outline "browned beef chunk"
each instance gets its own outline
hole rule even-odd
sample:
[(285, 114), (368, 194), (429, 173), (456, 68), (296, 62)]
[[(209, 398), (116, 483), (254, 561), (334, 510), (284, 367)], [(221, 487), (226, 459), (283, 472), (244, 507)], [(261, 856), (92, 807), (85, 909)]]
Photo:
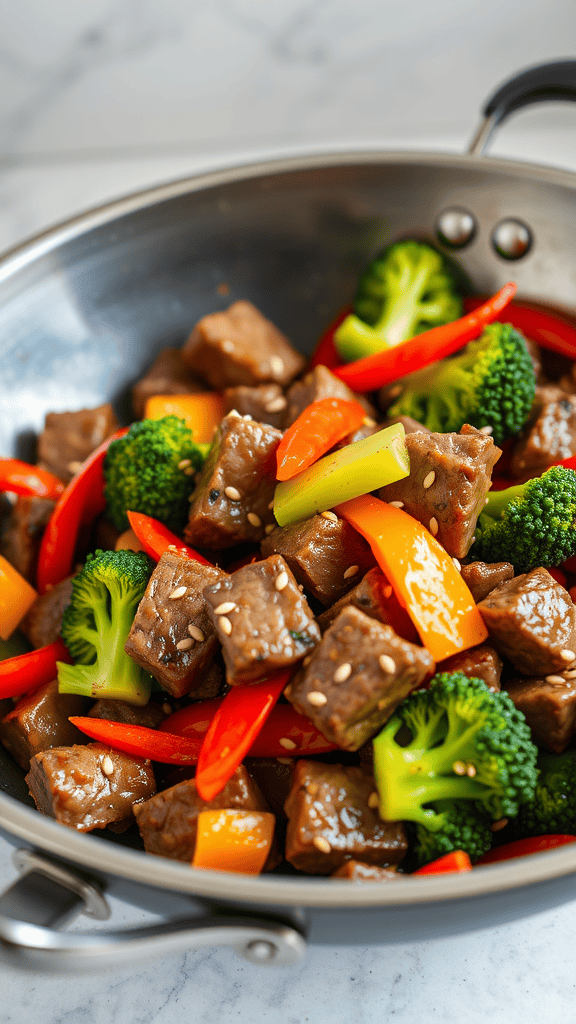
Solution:
[(359, 767), (328, 764), (302, 759), (296, 763), (291, 791), (285, 805), (285, 811), (289, 819), (286, 841), (286, 858), (295, 868), (308, 873), (327, 875), (333, 873), (347, 860), (354, 859), (379, 866), (392, 865), (400, 862), (408, 849), (403, 823), (382, 821), (378, 815), (376, 790), (372, 776)]
[(258, 786), (248, 773), (242, 764), (216, 798), (208, 803), (199, 798), (194, 779), (185, 780), (157, 794), (133, 808), (146, 852), (173, 859), (190, 862), (194, 855), (196, 840), (198, 815), (202, 810), (235, 809), (269, 811), (268, 806)]
[(26, 781), (39, 811), (54, 818), (62, 824), (82, 832), (104, 827), (110, 823), (122, 821), (132, 813), (134, 803), (150, 798), (157, 789), (150, 761), (136, 759), (100, 744), (94, 743), (81, 746), (59, 747), (36, 754), (32, 759)]
[(50, 471), (65, 482), (69, 481), (78, 471), (82, 462), (107, 438), (118, 429), (119, 425), (111, 405), (107, 403), (93, 409), (84, 409), (73, 412), (47, 413), (45, 420), (45, 427), (38, 440), (38, 462), (41, 467)]
[(400, 636), (413, 642), (418, 642), (418, 634), (406, 610), (400, 605), (391, 585), (380, 569), (372, 568), (357, 585), (333, 605), (317, 616), (317, 622), (323, 633), (344, 608), (351, 605), (367, 615), (391, 627)]
[(25, 496), (19, 496), (15, 501), (3, 525), (3, 532), (0, 544), (0, 552), (27, 580), (34, 582), (38, 553), (43, 532), (55, 505), (51, 500)]
[(551, 397), (547, 401), (545, 393), (535, 403), (528, 422), (515, 446), (510, 464), (510, 470), (515, 477), (522, 480), (539, 475), (552, 465), (576, 453), (576, 395), (566, 394), (562, 397)]
[(410, 434), (418, 432), (431, 433), (429, 429), (418, 421), (409, 416), (400, 415), (395, 417), (387, 418), (385, 422), (386, 426), (399, 423), (403, 426), (406, 434)]
[(89, 717), (128, 724), (139, 725), (149, 728), (157, 728), (166, 717), (172, 713), (172, 707), (168, 704), (164, 707), (162, 703), (152, 700), (142, 707), (130, 704), (120, 700), (100, 699), (94, 704), (88, 713)]
[(478, 517), (483, 508), (491, 483), (492, 469), (501, 453), (490, 438), (476, 431), (472, 433), (414, 433), (406, 435), (406, 444), (410, 459), (410, 476), (380, 489), (379, 496), (387, 502), (401, 502), (404, 509), (432, 532), (450, 555), (459, 559), (465, 556), (471, 546)]
[(437, 666), (437, 672), (461, 672), (470, 678), (481, 678), (491, 690), (495, 692), (500, 690), (500, 680), (503, 664), (495, 649), (489, 645), (483, 644), (455, 654), (441, 662)]
[(572, 363), (567, 373), (563, 374), (560, 378), (558, 382), (559, 387), (564, 391), (570, 394), (576, 393), (576, 363)]
[(259, 385), (255, 387), (241, 386), (225, 389), (224, 394), (224, 409), (226, 414), (236, 409), (241, 416), (248, 415), (258, 422), (267, 423), (278, 429), (282, 429), (286, 413), (287, 403), (283, 390), (279, 385), (271, 383)]
[(157, 395), (177, 395), (198, 393), (207, 390), (207, 385), (195, 375), (184, 360), (180, 349), (169, 347), (162, 349), (145, 375), (135, 383), (132, 389), (132, 404), (135, 418), (140, 419), (144, 417), (146, 401), (151, 397)]
[(367, 882), (390, 881), (401, 877), (394, 868), (385, 868), (367, 864), (357, 860), (347, 860), (336, 871), (332, 873), (331, 877), (337, 879), (342, 879), (357, 882)]
[(344, 595), (366, 571), (376, 564), (369, 544), (344, 520), (331, 516), (318, 515), (288, 527), (273, 529), (262, 542), (261, 549), (264, 556), (276, 553), (282, 555), (290, 567), (296, 579), (305, 589), (324, 605), (330, 605)]
[(429, 652), (402, 639), (389, 627), (350, 606), (343, 609), (325, 633), (321, 641), (306, 660), (306, 664), (286, 689), (285, 694), (297, 711), (309, 718), (326, 738), (346, 750), (355, 751), (380, 729), (400, 702), (434, 670), (434, 662)]
[(51, 644), (60, 636), (64, 610), (69, 603), (72, 592), (72, 576), (57, 584), (44, 594), (38, 597), (21, 623), (20, 628), (28, 638), (33, 647), (37, 648)]
[(195, 686), (194, 690), (187, 695), (187, 699), (194, 702), (213, 699), (224, 694), (228, 689), (225, 679), (225, 671), (221, 651), (217, 651), (215, 658), (205, 670), (199, 683)]
[(375, 419), (375, 411), (372, 405), (362, 396), (356, 394), (323, 365), (318, 365), (306, 374), (302, 380), (294, 383), (287, 392), (287, 400), (288, 406), (284, 426), (288, 427), (311, 403), (324, 399), (335, 398), (351, 401), (357, 401), (364, 406), (369, 417)]
[(561, 753), (568, 745), (575, 731), (576, 725), (576, 679), (566, 679), (559, 675), (551, 675), (546, 678), (523, 678), (509, 681), (506, 686), (509, 695), (515, 705), (525, 716), (535, 742), (548, 748), (555, 753)]
[(266, 559), (246, 566), (204, 589), (204, 596), (218, 637), (222, 644), (228, 684), (234, 685), (258, 680), (277, 670), (296, 664), (320, 640), (320, 631), (305, 598), (300, 591), (288, 565), (281, 556), (275, 555)]
[(365, 438), (373, 435), (383, 428), (381, 425), (376, 423), (371, 417), (367, 416), (365, 421), (357, 430), (341, 439), (333, 448), (332, 451), (336, 451)]
[(295, 763), (295, 759), (287, 757), (276, 758), (248, 757), (244, 762), (247, 769), (258, 785), (275, 816), (284, 818), (284, 805), (290, 791)]
[(232, 304), (227, 310), (207, 315), (200, 320), (185, 343), (182, 352), (183, 358), (193, 372), (201, 374), (215, 388), (220, 390), (241, 385), (253, 386), (267, 382), (274, 382), (280, 385), (286, 385), (304, 368), (305, 360), (292, 346), (286, 337), (249, 302), (239, 301)]
[(69, 716), (81, 715), (84, 705), (83, 699), (78, 696), (58, 693), (58, 683), (56, 678), (30, 694), (24, 695), (0, 722), (0, 739), (21, 767), (28, 771), (30, 764), (30, 759), (39, 752), (52, 748), (82, 743), (84, 738), (78, 729), (69, 722)]
[(192, 690), (201, 680), (217, 649), (217, 642), (202, 592), (204, 587), (226, 576), (221, 570), (198, 562), (173, 552), (165, 552), (156, 566), (140, 603), (125, 645), (126, 652), (143, 668), (152, 673), (164, 689), (177, 698)]
[(483, 601), (495, 588), (514, 577), (514, 568), (512, 564), (506, 562), (494, 563), (485, 563), (481, 561), (477, 561), (461, 566), (461, 576), (469, 588), (476, 603)]
[(576, 658), (576, 609), (567, 591), (543, 568), (538, 568), (502, 584), (478, 605), (493, 644), (502, 656), (509, 659), (519, 672), (532, 676), (557, 672), (567, 668)]
[(191, 545), (215, 550), (227, 548), (243, 542), (259, 542), (265, 536), (265, 526), (275, 522), (271, 508), (276, 482), (275, 452), (282, 437), (281, 432), (267, 424), (244, 419), (237, 415), (230, 414), (222, 421), (191, 500), (189, 520), (185, 530), (185, 538)]

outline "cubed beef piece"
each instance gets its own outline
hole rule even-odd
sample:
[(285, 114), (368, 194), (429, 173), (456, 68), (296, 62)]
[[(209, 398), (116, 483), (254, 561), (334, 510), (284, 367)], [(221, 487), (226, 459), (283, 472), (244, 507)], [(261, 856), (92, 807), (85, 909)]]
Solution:
[(425, 426), (418, 421), (409, 416), (401, 415), (394, 417), (390, 417), (385, 420), (385, 426), (392, 425), (399, 422), (404, 428), (406, 434), (422, 432), (429, 434), (432, 432)]
[(168, 704), (164, 707), (162, 703), (150, 700), (145, 706), (133, 705), (120, 700), (100, 699), (94, 704), (88, 713), (88, 717), (134, 725), (138, 725), (150, 728), (157, 728), (172, 711), (172, 707)]
[(44, 594), (38, 597), (21, 623), (20, 628), (28, 638), (33, 647), (37, 648), (51, 644), (60, 636), (64, 611), (68, 605), (72, 594), (72, 576), (56, 584)]
[(40, 544), (45, 527), (55, 506), (55, 502), (47, 499), (25, 496), (18, 496), (13, 504), (10, 513), (4, 522), (0, 548), (0, 552), (29, 582), (34, 582), (37, 561)]
[(202, 700), (210, 700), (224, 695), (229, 689), (225, 680), (225, 672), (221, 650), (218, 650), (214, 659), (205, 670), (200, 681), (195, 687), (194, 690), (187, 695), (187, 700), (191, 701), (195, 703)]
[(30, 771), (26, 777), (29, 789), (39, 811), (56, 819), (60, 823), (84, 833), (111, 823), (123, 821), (131, 815), (135, 803), (149, 798), (155, 793), (156, 785), (153, 771), (149, 760), (138, 760), (102, 744), (94, 743), (81, 746), (58, 747), (36, 754), (30, 762)]
[(290, 567), (297, 581), (303, 585), (305, 590), (326, 606), (336, 601), (352, 588), (359, 578), (376, 564), (369, 544), (345, 521), (331, 513), (330, 517), (318, 515), (285, 528), (278, 527), (269, 533), (262, 542), (261, 549), (264, 557), (275, 553), (282, 555)]
[(461, 574), (464, 581), (470, 590), (476, 603), (483, 601), (495, 588), (514, 577), (514, 568), (512, 564), (506, 562), (492, 563), (487, 563), (480, 561), (476, 561), (469, 564), (461, 566)]
[(296, 763), (294, 758), (286, 757), (275, 758), (255, 757), (247, 757), (244, 762), (248, 771), (257, 783), (272, 811), (278, 818), (285, 818), (284, 805), (291, 789), (293, 771)]
[(182, 349), (183, 358), (192, 371), (201, 374), (215, 388), (219, 390), (240, 385), (255, 386), (269, 381), (285, 386), (303, 369), (305, 362), (303, 356), (294, 349), (286, 337), (248, 301), (237, 301), (226, 310), (207, 315), (198, 322)]
[(207, 390), (207, 385), (195, 375), (184, 360), (180, 348), (166, 347), (161, 350), (145, 375), (133, 385), (131, 394), (134, 417), (141, 420), (144, 416), (146, 402), (151, 396), (162, 395), (166, 396), (198, 393)]
[(357, 585), (333, 605), (317, 616), (317, 621), (322, 633), (326, 630), (345, 606), (352, 606), (369, 616), (391, 627), (399, 635), (412, 642), (418, 642), (418, 634), (407, 612), (400, 604), (388, 580), (379, 568), (372, 568)]
[(432, 532), (450, 555), (459, 559), (465, 556), (471, 546), (478, 517), (484, 506), (486, 497), (491, 485), (492, 468), (502, 453), (494, 444), (491, 438), (478, 432), (471, 434), (415, 432), (406, 436), (406, 445), (410, 459), (410, 475), (402, 480), (382, 488), (378, 495), (387, 502), (401, 502), (404, 509)]
[(203, 590), (215, 630), (222, 644), (227, 680), (230, 685), (256, 681), (278, 670), (295, 664), (305, 656), (320, 639), (320, 632), (306, 599), (301, 593), (289, 567), (281, 556), (276, 555), (246, 566)]
[(271, 509), (276, 483), (275, 453), (283, 434), (269, 425), (246, 419), (230, 413), (223, 419), (192, 496), (188, 523), (185, 530), (185, 538), (189, 544), (214, 550), (223, 549), (245, 542), (259, 542), (264, 538), (266, 525), (276, 523)]
[(365, 408), (368, 416), (375, 420), (375, 410), (369, 401), (365, 397), (355, 393), (326, 367), (319, 364), (306, 374), (302, 380), (294, 383), (287, 392), (287, 408), (284, 426), (288, 428), (311, 403), (325, 399), (334, 398), (350, 401), (357, 401)]
[(44, 429), (38, 440), (38, 463), (42, 468), (47, 469), (66, 483), (77, 473), (83, 461), (105, 440), (118, 429), (119, 425), (111, 405), (106, 403), (94, 409), (84, 409), (74, 412), (53, 412), (46, 415)]
[(376, 423), (371, 417), (367, 416), (363, 424), (355, 431), (347, 435), (334, 445), (331, 451), (338, 451), (358, 441), (374, 435), (382, 429), (382, 425)]
[(24, 695), (0, 722), (0, 738), (3, 744), (22, 768), (29, 770), (30, 759), (36, 754), (47, 749), (83, 743), (84, 735), (69, 722), (69, 716), (82, 715), (84, 703), (83, 697), (59, 693), (57, 679), (43, 685), (32, 693)]
[(503, 664), (498, 654), (494, 648), (486, 644), (482, 644), (457, 653), (439, 663), (436, 668), (436, 672), (461, 672), (470, 678), (481, 678), (494, 693), (500, 690), (500, 680)]
[(559, 754), (567, 747), (575, 731), (576, 725), (576, 679), (566, 679), (561, 676), (550, 675), (546, 678), (523, 678), (509, 681), (506, 685), (507, 691), (514, 704), (525, 716), (535, 742), (546, 747), (553, 752)]
[(360, 767), (328, 764), (302, 759), (296, 763), (291, 790), (285, 805), (285, 811), (289, 819), (286, 840), (286, 859), (297, 869), (311, 874), (330, 875), (350, 858), (378, 866), (393, 865), (401, 861), (407, 850), (406, 834), (402, 822), (385, 822), (379, 818), (374, 778)]
[(502, 584), (490, 593), (478, 606), (490, 635), (490, 640), (502, 657), (508, 658), (519, 672), (532, 676), (553, 673), (567, 668), (576, 658), (576, 609), (567, 591), (543, 568), (536, 568), (529, 573), (518, 576)]
[(568, 371), (559, 378), (558, 385), (565, 392), (569, 394), (576, 394), (576, 363), (572, 363)]
[(224, 410), (226, 414), (235, 410), (242, 416), (248, 415), (258, 422), (267, 423), (278, 429), (282, 429), (286, 414), (287, 402), (282, 388), (278, 384), (269, 383), (254, 387), (242, 386), (227, 388), (224, 392)]
[(325, 633), (321, 641), (306, 660), (306, 664), (286, 689), (285, 694), (297, 711), (309, 718), (326, 738), (346, 750), (355, 751), (381, 728), (399, 703), (434, 670), (434, 661), (428, 651), (402, 639), (389, 627), (350, 606), (343, 609)]
[(538, 396), (527, 424), (515, 445), (510, 463), (510, 472), (519, 479), (523, 480), (539, 475), (552, 465), (576, 453), (576, 395), (549, 396), (544, 388), (544, 394)]
[(125, 650), (135, 662), (155, 677), (164, 689), (177, 698), (192, 690), (201, 682), (204, 672), (214, 656), (218, 645), (202, 592), (204, 587), (225, 577), (225, 572), (173, 552), (165, 552), (153, 572), (137, 611), (125, 645)]
[(198, 814), (203, 810), (235, 809), (269, 811), (268, 806), (258, 786), (242, 764), (219, 794), (210, 802), (203, 801), (198, 794), (195, 781), (191, 779), (185, 780), (153, 796), (134, 808), (139, 830), (147, 852), (172, 859), (191, 862), (193, 858), (196, 844)]
[(357, 860), (347, 860), (336, 871), (332, 873), (331, 877), (335, 879), (341, 879), (356, 882), (374, 882), (395, 880), (401, 877), (394, 868), (385, 868), (367, 864)]

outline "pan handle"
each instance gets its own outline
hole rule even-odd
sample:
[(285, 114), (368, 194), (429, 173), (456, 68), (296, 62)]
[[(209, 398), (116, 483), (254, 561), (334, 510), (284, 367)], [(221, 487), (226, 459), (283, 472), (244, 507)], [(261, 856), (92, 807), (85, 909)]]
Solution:
[(518, 73), (498, 87), (496, 91), (486, 102), (482, 111), (483, 117), (468, 148), (469, 155), (479, 156), (483, 153), (494, 130), (514, 112), (534, 103), (564, 100), (576, 101), (576, 59), (566, 59), (532, 67)]
[(253, 913), (237, 914), (234, 909), (224, 907), (143, 927), (120, 930), (97, 930), (87, 933), (67, 933), (56, 928), (81, 912), (103, 921), (109, 916), (110, 910), (100, 888), (91, 880), (83, 879), (67, 867), (29, 850), (17, 850), (12, 857), (22, 873), (15, 883), (0, 895), (0, 958), (13, 966), (49, 972), (88, 970), (139, 963), (145, 958), (161, 956), (202, 948), (220, 946), (232, 947), (241, 956), (256, 965), (289, 966), (299, 963), (307, 946), (303, 934), (292, 924), (270, 915)]

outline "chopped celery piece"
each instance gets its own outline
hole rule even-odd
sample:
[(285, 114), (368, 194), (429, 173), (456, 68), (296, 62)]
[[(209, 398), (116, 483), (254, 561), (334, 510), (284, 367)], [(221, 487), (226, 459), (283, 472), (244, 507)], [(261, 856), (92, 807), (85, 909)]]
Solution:
[(285, 526), (329, 509), (342, 502), (382, 487), (408, 476), (410, 471), (409, 458), (405, 443), (405, 432), (402, 424), (394, 424), (319, 460), (313, 465), (288, 481), (279, 483), (276, 487), (274, 501), (274, 514), (279, 526)]

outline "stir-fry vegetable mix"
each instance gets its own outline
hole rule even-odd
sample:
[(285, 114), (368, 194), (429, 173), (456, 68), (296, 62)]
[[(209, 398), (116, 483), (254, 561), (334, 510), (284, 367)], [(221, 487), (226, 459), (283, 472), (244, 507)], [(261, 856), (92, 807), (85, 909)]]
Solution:
[[(145, 418), (107, 438), (65, 478), (58, 466), (1, 459), (0, 487), (9, 494), (1, 546), (0, 637), (26, 635), (33, 649), (0, 652), (1, 741), (23, 767), (38, 809), (77, 831), (137, 826), (146, 850), (205, 868), (256, 873), (288, 863), (292, 870), (359, 881), (454, 872), (576, 841), (575, 773), (576, 687), (576, 554), (576, 331), (566, 319), (515, 302), (512, 283), (487, 300), (461, 299), (453, 270), (439, 252), (421, 241), (393, 244), (372, 262), (360, 280), (352, 314), (344, 311), (323, 337), (308, 368), (280, 331), (246, 301), (200, 320), (181, 350), (166, 350), (134, 390), (134, 407)], [(27, 561), (13, 539), (38, 503), (45, 520), (28, 534)], [(534, 341), (568, 358), (547, 380)]]

